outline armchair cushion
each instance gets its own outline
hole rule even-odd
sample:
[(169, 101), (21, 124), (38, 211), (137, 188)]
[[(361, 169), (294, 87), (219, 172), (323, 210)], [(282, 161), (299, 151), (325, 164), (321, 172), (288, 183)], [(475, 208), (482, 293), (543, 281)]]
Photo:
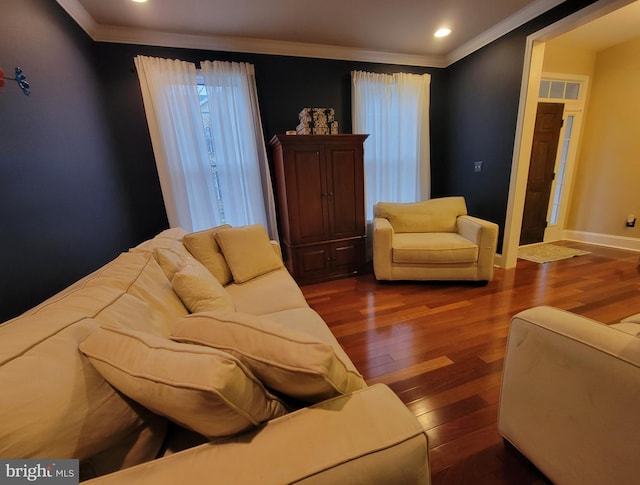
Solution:
[(419, 202), (408, 203), (378, 202), (374, 208), (375, 217), (388, 219), (396, 233), (411, 232), (457, 232), (457, 216), (468, 214), (464, 197), (442, 197)]
[(392, 258), (395, 263), (472, 263), (478, 260), (478, 246), (467, 239), (455, 233), (401, 233), (395, 235), (393, 241)]

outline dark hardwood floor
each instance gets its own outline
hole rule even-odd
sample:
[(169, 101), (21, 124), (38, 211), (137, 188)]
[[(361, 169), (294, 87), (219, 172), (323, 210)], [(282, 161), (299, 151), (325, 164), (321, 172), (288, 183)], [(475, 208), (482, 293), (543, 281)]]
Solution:
[(592, 245), (565, 242), (561, 244), (591, 251), (591, 254), (541, 265), (519, 259), (516, 269), (496, 269), (494, 280), (485, 286), (469, 283), (377, 282), (371, 274), (301, 287), (309, 303), (324, 318), (350, 357), (369, 383), (380, 382), (388, 384), (420, 420), (428, 434), (433, 485), (456, 484), (544, 484), (548, 482), (523, 456), (503, 443), (496, 424), (504, 351), (511, 317), (519, 311), (538, 305), (550, 305), (574, 312), (609, 324), (640, 311), (640, 263), (638, 253)]

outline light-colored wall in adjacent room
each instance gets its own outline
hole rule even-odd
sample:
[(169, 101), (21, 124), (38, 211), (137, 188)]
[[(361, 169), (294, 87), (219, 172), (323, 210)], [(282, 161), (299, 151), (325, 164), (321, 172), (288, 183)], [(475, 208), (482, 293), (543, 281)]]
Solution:
[(638, 111), (640, 104), (640, 38), (602, 51), (597, 54), (589, 98), (570, 211), (566, 229), (582, 232), (625, 237), (640, 238), (640, 222), (633, 228), (626, 228), (625, 223), (628, 212), (640, 217), (640, 117)]
[(592, 76), (594, 70), (596, 58), (596, 54), (593, 50), (561, 45), (551, 41), (546, 44), (545, 48), (543, 66), (543, 72), (548, 73), (559, 73)]

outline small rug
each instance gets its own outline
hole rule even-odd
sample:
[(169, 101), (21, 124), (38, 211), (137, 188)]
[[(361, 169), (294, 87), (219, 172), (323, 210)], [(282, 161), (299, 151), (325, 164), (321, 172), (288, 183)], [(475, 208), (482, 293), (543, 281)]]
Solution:
[(518, 258), (539, 263), (543, 263), (565, 259), (587, 254), (591, 252), (547, 243), (540, 243), (519, 248), (518, 254)]

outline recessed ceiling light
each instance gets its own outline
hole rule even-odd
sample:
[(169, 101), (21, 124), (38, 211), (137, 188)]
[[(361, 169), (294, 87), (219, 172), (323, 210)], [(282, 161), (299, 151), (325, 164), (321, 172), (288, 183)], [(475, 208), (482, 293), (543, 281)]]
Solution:
[(437, 30), (434, 35), (436, 37), (443, 37), (447, 36), (451, 33), (451, 29), (447, 28), (441, 28)]
[(134, 2), (139, 3), (144, 3), (148, 1), (146, 0), (131, 0)]

